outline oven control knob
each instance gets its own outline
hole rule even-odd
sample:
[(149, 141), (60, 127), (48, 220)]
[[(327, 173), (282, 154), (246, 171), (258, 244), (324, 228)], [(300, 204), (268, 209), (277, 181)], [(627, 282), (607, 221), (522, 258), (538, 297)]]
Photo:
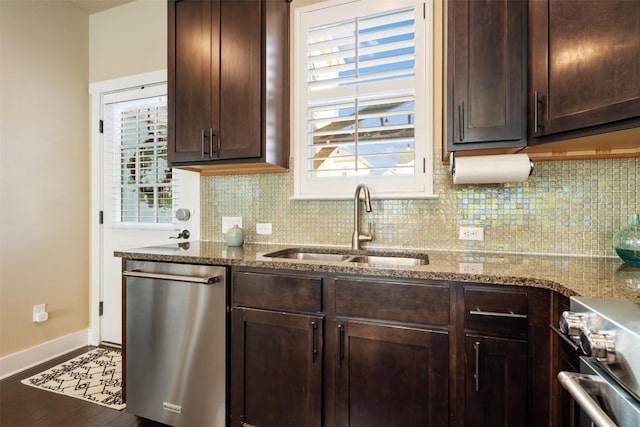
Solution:
[(580, 346), (585, 355), (596, 358), (601, 361), (610, 364), (615, 362), (616, 355), (614, 339), (611, 335), (605, 332), (594, 330), (584, 329), (580, 335)]
[(582, 330), (586, 328), (586, 315), (569, 311), (564, 311), (560, 317), (559, 322), (559, 328), (562, 333), (569, 336), (574, 337), (578, 337)]

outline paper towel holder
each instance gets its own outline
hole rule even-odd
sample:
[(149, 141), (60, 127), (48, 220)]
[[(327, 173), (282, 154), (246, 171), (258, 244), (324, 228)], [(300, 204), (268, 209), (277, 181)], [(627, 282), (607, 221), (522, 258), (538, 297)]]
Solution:
[[(454, 157), (455, 152), (451, 152), (450, 154), (449, 173), (452, 177), (454, 175), (455, 171), (455, 155)], [(534, 167), (535, 165), (533, 161), (529, 159), (530, 163), (530, 170), (528, 175), (530, 178), (534, 171)]]

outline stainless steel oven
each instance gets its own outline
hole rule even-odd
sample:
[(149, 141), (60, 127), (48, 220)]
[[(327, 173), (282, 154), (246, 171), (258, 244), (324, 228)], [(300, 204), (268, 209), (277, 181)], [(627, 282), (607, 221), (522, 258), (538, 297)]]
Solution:
[(579, 410), (574, 413), (573, 425), (583, 427), (640, 427), (640, 305), (632, 302), (591, 298), (573, 297), (570, 306), (571, 310), (562, 314), (560, 322), (560, 330), (576, 342), (582, 353), (579, 372), (560, 372), (558, 378), (562, 385), (570, 394), (575, 401)]

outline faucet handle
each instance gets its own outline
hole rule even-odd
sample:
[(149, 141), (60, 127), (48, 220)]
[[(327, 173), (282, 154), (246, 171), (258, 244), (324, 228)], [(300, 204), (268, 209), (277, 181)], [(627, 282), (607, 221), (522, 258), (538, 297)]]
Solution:
[(368, 242), (373, 240), (372, 229), (372, 224), (369, 220), (367, 223), (368, 232), (366, 234), (362, 233), (358, 235), (359, 241), (364, 242)]

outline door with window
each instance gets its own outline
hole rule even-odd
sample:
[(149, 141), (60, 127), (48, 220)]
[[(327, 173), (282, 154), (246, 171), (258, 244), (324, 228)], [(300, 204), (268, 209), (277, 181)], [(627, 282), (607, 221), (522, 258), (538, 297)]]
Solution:
[(178, 222), (175, 218), (175, 209), (186, 208), (194, 212), (199, 206), (199, 176), (195, 173), (175, 170), (169, 167), (167, 161), (167, 89), (164, 83), (102, 94), (102, 152), (101, 195), (102, 209), (101, 256), (101, 293), (100, 342), (122, 344), (122, 306), (121, 259), (113, 256), (113, 251), (137, 247), (167, 244), (179, 241), (169, 239), (178, 236), (180, 230), (189, 229), (192, 239), (199, 236), (198, 218), (193, 216), (187, 222)]

